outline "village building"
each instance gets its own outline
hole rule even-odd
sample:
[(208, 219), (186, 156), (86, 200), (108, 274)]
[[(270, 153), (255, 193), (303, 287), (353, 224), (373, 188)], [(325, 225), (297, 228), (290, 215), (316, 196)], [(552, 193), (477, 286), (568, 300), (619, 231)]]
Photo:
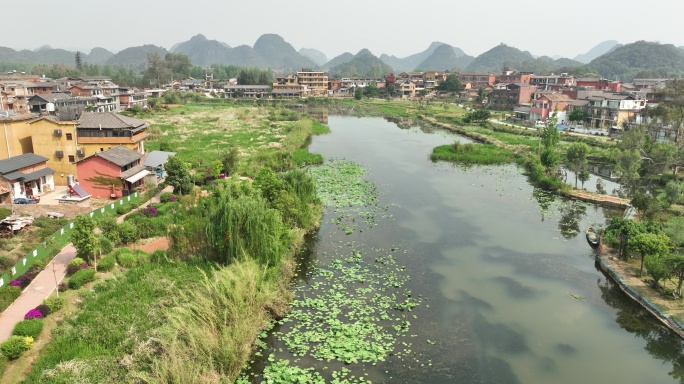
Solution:
[(78, 181), (81, 188), (87, 193), (97, 198), (115, 198), (129, 195), (142, 188), (144, 177), (151, 173), (139, 161), (144, 155), (121, 145), (104, 151), (95, 153), (77, 162)]
[(27, 153), (18, 156), (14, 156), (0, 161), (0, 202), (6, 202), (10, 199), (22, 198), (31, 199), (37, 199), (42, 193), (54, 190), (53, 170), (46, 166), (47, 158), (31, 153)]

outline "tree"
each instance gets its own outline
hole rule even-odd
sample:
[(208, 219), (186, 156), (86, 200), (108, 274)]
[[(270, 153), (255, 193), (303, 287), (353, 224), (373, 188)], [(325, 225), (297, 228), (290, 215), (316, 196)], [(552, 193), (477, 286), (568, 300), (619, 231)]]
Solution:
[(568, 116), (568, 120), (571, 122), (582, 122), (586, 119), (587, 115), (583, 110), (579, 109), (574, 109)]
[(81, 72), (83, 71), (83, 65), (80, 51), (77, 51), (75, 55), (75, 64), (78, 71)]
[(436, 89), (440, 91), (452, 92), (460, 92), (463, 88), (460, 80), (458, 75), (454, 74), (450, 74), (450, 75), (436, 87)]
[(182, 162), (177, 156), (170, 157), (165, 165), (165, 169), (167, 173), (166, 182), (174, 187), (174, 192), (176, 191), (187, 194), (191, 191), (193, 184), (189, 169), (186, 163)]
[(560, 135), (556, 126), (557, 124), (557, 107), (556, 109), (548, 120), (548, 123), (545, 127), (541, 129), (541, 135), (540, 142), (544, 149), (540, 154), (540, 162), (546, 169), (547, 174), (551, 175), (555, 174), (555, 170), (560, 162), (560, 157), (556, 151), (556, 147), (560, 139)]
[(575, 188), (577, 188), (577, 182), (580, 175), (587, 167), (587, 156), (589, 149), (587, 145), (583, 143), (574, 143), (567, 149), (566, 157), (568, 162), (568, 166), (571, 171), (575, 173)]
[[(579, 176), (579, 180), (580, 180), (582, 184), (582, 188), (584, 188), (584, 183), (589, 180), (590, 176), (590, 172), (589, 171), (586, 167), (580, 171)], [(598, 192), (598, 187), (597, 189), (597, 194)]]
[(357, 100), (361, 100), (363, 96), (363, 92), (362, 88), (356, 86), (354, 94), (354, 98)]
[(628, 249), (639, 253), (641, 257), (640, 276), (643, 272), (644, 260), (647, 256), (662, 255), (669, 252), (671, 242), (668, 236), (660, 233), (640, 233), (634, 236), (630, 236), (628, 242)]
[(476, 99), (477, 103), (482, 103), (485, 97), (485, 92), (483, 88), (479, 88), (478, 91), (477, 95), (478, 95)]
[(232, 175), (235, 171), (237, 167), (239, 160), (239, 151), (237, 147), (233, 146), (223, 153), (221, 157), (221, 161), (223, 165), (223, 169), (226, 174), (230, 174)]
[(650, 257), (645, 260), (645, 264), (649, 275), (653, 278), (653, 286), (656, 290), (660, 288), (659, 281), (671, 277), (672, 273), (672, 269), (666, 262), (668, 256), (657, 254)]
[(97, 238), (94, 232), (95, 224), (91, 217), (85, 215), (79, 215), (74, 220), (74, 227), (69, 239), (77, 250), (78, 256), (87, 259), (89, 259), (97, 247)]
[(676, 204), (682, 200), (684, 189), (682, 183), (675, 180), (670, 180), (666, 185), (664, 190), (665, 196), (666, 201), (670, 204)]
[(676, 289), (674, 294), (678, 297), (682, 297), (681, 296), (682, 285), (684, 281), (684, 255), (680, 254), (670, 254), (665, 260), (666, 265), (668, 266), (672, 274), (676, 276), (678, 280)]

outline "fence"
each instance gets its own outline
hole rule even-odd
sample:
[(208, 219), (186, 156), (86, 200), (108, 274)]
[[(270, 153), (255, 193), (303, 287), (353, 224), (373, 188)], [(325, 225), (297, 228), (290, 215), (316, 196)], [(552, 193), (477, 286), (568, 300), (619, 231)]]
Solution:
[[(51, 241), (46, 241), (42, 245), (31, 251), (23, 258), (9, 271), (4, 274), (0, 277), (0, 287), (8, 285), (11, 279), (15, 279), (19, 277), (38, 261), (42, 260), (50, 254), (53, 249), (61, 249), (70, 242), (70, 235), (74, 226), (73, 220), (60, 229), (50, 236)], [(87, 213), (90, 217), (95, 219), (112, 213), (116, 214), (116, 210), (118, 206), (127, 205), (135, 202), (141, 198), (142, 194), (136, 191), (134, 194), (124, 197), (117, 201)]]

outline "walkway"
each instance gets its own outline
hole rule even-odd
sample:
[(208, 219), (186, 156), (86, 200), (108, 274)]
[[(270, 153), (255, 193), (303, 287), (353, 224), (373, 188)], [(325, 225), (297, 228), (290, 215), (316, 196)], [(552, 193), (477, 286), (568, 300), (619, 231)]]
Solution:
[(569, 197), (575, 198), (580, 200), (594, 203), (605, 206), (610, 207), (625, 209), (631, 207), (630, 200), (613, 196), (594, 193), (583, 190), (574, 189), (562, 193)]
[[(53, 259), (44, 270), (39, 273), (36, 277), (22, 293), (0, 316), (0, 342), (9, 338), (14, 327), (18, 322), (22, 321), (25, 314), (39, 305), (54, 291), (56, 287), (65, 277), (68, 264), (72, 259), (76, 257), (76, 250), (70, 242)], [(143, 208), (152, 203), (159, 202), (161, 193), (173, 191), (173, 187), (168, 186), (150, 200), (139, 207)], [(122, 215), (117, 220), (118, 223), (122, 223), (126, 215)], [(133, 209), (129, 214), (135, 212)]]

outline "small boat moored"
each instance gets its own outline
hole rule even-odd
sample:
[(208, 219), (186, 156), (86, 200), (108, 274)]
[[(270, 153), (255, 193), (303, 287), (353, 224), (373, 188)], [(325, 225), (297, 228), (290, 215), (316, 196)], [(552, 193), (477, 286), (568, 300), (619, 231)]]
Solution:
[(593, 227), (589, 227), (586, 231), (586, 237), (589, 244), (593, 247), (598, 247), (599, 245), (599, 236), (597, 232), (595, 231)]

